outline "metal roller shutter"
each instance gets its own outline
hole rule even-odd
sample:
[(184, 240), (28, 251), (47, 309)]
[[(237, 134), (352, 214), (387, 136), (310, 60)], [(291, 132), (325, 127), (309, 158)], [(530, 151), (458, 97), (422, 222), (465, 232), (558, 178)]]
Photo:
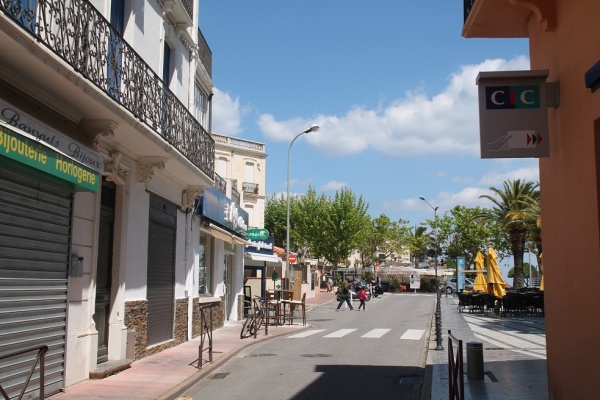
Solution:
[(176, 207), (172, 204), (155, 196), (151, 196), (150, 205), (150, 217), (148, 251), (148, 290), (147, 294), (148, 306), (148, 323), (147, 344), (151, 345), (172, 339), (173, 335), (174, 309), (174, 288), (176, 224)]
[[(67, 301), (68, 271), (70, 244), (72, 205), (72, 191), (53, 185), (47, 175), (19, 171), (4, 163), (0, 167), (0, 254), (0, 356), (44, 345), (49, 347), (45, 362), (45, 395), (55, 393), (63, 387)], [(21, 390), (37, 353), (32, 352), (22, 355), (0, 360), (0, 383), (12, 399)], [(27, 393), (39, 391), (39, 373), (37, 368), (27, 388)]]

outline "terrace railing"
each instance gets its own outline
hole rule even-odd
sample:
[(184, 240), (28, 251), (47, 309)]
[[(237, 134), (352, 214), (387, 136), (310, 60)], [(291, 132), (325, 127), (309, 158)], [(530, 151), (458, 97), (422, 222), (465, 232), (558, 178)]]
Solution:
[[(169, 89), (160, 78), (88, 0), (0, 0), (0, 11), (5, 15), (10, 17), (21, 27), (106, 94), (161, 136), (197, 167), (209, 177), (214, 177), (214, 141), (210, 135)], [(203, 59), (211, 55), (205, 52)], [(203, 36), (200, 40), (205, 44)]]

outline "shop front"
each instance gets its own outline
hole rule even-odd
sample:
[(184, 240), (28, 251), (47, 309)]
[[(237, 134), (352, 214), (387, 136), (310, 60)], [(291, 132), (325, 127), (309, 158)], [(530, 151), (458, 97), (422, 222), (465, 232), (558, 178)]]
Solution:
[[(90, 253), (73, 242), (74, 234), (80, 226), (75, 211), (77, 192), (89, 193), (92, 199), (99, 190), (102, 179), (103, 162), (100, 155), (0, 99), (0, 201), (2, 205), (0, 216), (0, 292), (0, 367), (5, 374), (12, 374), (11, 384), (3, 387), (11, 398), (17, 394), (27, 379), (27, 366), (31, 367), (40, 347), (48, 346), (45, 361), (45, 394), (55, 393), (64, 387), (69, 319), (74, 317), (68, 312), (70, 302), (76, 291), (71, 287), (82, 279), (84, 272), (84, 260), (88, 262)], [(15, 357), (1, 359), (3, 355), (30, 350)]]
[(211, 287), (204, 294), (200, 294), (199, 303), (212, 301), (215, 297), (223, 299), (223, 315), (225, 320), (239, 320), (243, 306), (239, 301), (242, 294), (243, 284), (243, 245), (247, 243), (245, 238), (248, 227), (248, 213), (239, 207), (240, 206), (214, 187), (205, 189), (200, 199), (196, 213), (201, 217), (200, 230), (200, 236), (204, 243), (200, 251), (203, 255), (205, 250), (208, 246), (211, 252), (210, 259), (203, 258), (198, 273), (199, 287)]

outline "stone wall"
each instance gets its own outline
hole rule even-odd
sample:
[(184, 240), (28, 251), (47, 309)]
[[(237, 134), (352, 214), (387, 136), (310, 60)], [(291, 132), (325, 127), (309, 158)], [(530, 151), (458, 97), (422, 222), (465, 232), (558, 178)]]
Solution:
[[(142, 300), (126, 302), (125, 307), (125, 324), (128, 330), (135, 330), (135, 361), (150, 355), (155, 354), (182, 343), (188, 340), (188, 298), (176, 299), (175, 314), (175, 320), (174, 339), (162, 343), (148, 347), (147, 342), (147, 325), (148, 303), (146, 300)], [(220, 326), (223, 326), (222, 317)], [(196, 307), (193, 311), (196, 312)]]
[[(212, 311), (212, 329), (215, 330), (224, 326), (225, 314), (224, 305), (225, 307), (224, 299), (225, 298), (221, 297), (219, 302), (209, 303), (202, 303), (202, 305), (213, 304)], [(192, 338), (200, 337), (201, 331), (201, 320), (200, 309), (201, 303), (199, 302), (199, 298), (194, 298), (193, 300), (194, 308), (193, 306), (192, 334)], [(208, 319), (211, 311), (205, 309), (205, 315)], [(207, 323), (211, 323), (208, 320)]]

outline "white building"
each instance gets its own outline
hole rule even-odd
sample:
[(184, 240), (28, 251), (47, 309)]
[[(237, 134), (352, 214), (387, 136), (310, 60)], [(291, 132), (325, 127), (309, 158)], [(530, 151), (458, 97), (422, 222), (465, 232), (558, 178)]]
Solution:
[[(127, 0), (82, 2), (9, 0), (0, 2), (0, 242), (0, 355), (47, 346), (45, 395), (51, 394), (90, 376), (102, 362), (120, 366), (199, 336), (200, 305), (212, 305), (215, 327), (239, 317), (243, 278), (243, 259), (247, 214), (225, 194), (229, 191), (214, 172), (214, 140), (210, 135), (212, 83), (212, 54), (198, 26), (198, 3), (187, 0), (134, 2)], [(12, 397), (26, 378), (25, 366), (33, 359), (35, 352), (9, 360), (0, 360), (1, 374), (11, 374), (10, 384), (2, 386)]]

